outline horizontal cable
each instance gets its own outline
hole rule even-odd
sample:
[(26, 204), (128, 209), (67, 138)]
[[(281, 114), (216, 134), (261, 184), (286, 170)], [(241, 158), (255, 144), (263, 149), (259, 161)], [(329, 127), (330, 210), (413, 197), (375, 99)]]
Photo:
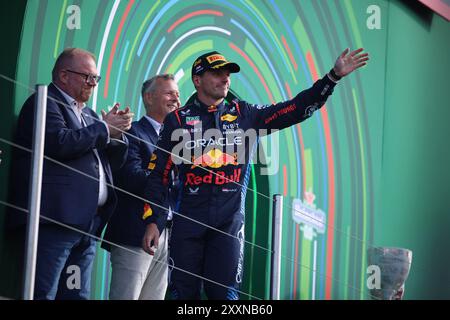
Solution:
[[(156, 148), (189, 164), (195, 164), (188, 159), (183, 158), (148, 141), (142, 139), (118, 128), (111, 125), (109, 126), (133, 138)], [(355, 235), (346, 232), (333, 225), (328, 227), (345, 236), (359, 242), (365, 246), (366, 248), (371, 247), (381, 251), (381, 249), (373, 246), (370, 242), (362, 239)], [(240, 240), (237, 236), (230, 234), (194, 219), (172, 210), (173, 213), (178, 215), (193, 222), (204, 226), (210, 229), (221, 233), (236, 239), (240, 241)], [(125, 190), (107, 183), (108, 186), (134, 197), (138, 199), (151, 204), (168, 212), (169, 209)], [(321, 224), (325, 224), (323, 222), (314, 217), (300, 211), (288, 204), (283, 203), (283, 206)], [(215, 172), (202, 166), (197, 166), (207, 172), (220, 177), (225, 180), (241, 187), (245, 187), (244, 185), (225, 177), (219, 175)], [(45, 158), (68, 168), (95, 180), (99, 180), (84, 173), (48, 157), (44, 156)], [(0, 74), (0, 77), (20, 85), (34, 92), (36, 91), (32, 88), (6, 76)], [(246, 240), (242, 240), (246, 243), (268, 252), (273, 254), (272, 250)], [(247, 189), (271, 201), (275, 201), (271, 197), (247, 186)], [(48, 99), (63, 105), (70, 107), (66, 102), (56, 99), (52, 97), (48, 97)], [(282, 258), (288, 261), (295, 262), (292, 258), (285, 255), (281, 255)], [(86, 113), (82, 114), (96, 121), (104, 122)], [(0, 141), (14, 145), (1, 138), (0, 137)], [(306, 268), (311, 268), (298, 263), (297, 264)], [(31, 149), (22, 148), (30, 153)], [(385, 254), (389, 257), (390, 253)], [(17, 145), (14, 146), (21, 148)]]
[[(116, 247), (127, 251), (134, 254), (142, 256), (148, 254), (136, 251), (115, 243), (104, 239), (69, 225), (65, 224), (53, 219), (40, 214), (40, 217), (48, 221), (71, 230), (82, 234)], [(152, 259), (157, 262), (166, 265), (170, 268), (173, 268), (179, 271), (186, 273), (190, 275), (212, 283), (226, 288), (230, 287), (207, 278), (188, 271), (170, 264), (168, 262), (159, 260), (155, 258)], [(0, 200), (0, 204), (7, 206), (20, 211), (26, 214), (29, 214), (29, 210), (20, 207)], [(245, 292), (232, 288), (240, 293), (250, 297), (255, 298), (259, 300), (264, 300), (263, 299)], [(350, 285), (343, 283), (349, 288), (361, 292), (361, 290), (357, 288)], [(332, 280), (341, 283), (343, 282), (335, 278), (324, 275)], [(317, 271), (305, 266), (300, 265), (312, 271)], [(373, 296), (371, 297), (375, 299), (379, 299), (377, 296)], [(372, 296), (370, 294), (367, 295)]]
[[(51, 222), (60, 226), (90, 237), (121, 249), (140, 256), (150, 255), (149, 254), (136, 251), (110, 241), (106, 240), (95, 235), (84, 231), (74, 227), (70, 225), (65, 224), (53, 219), (40, 214), (40, 217), (47, 221)], [(212, 283), (220, 286), (226, 288), (230, 288), (230, 287), (207, 278), (196, 274), (173, 265), (169, 265), (169, 262), (159, 260), (154, 257), (152, 258), (157, 262), (163, 264), (182, 272), (186, 273), (190, 275)], [(29, 210), (28, 210), (0, 200), (0, 203), (6, 206), (8, 206), (25, 213), (29, 215)], [(232, 288), (240, 293), (255, 299), (259, 300), (263, 300), (263, 299), (245, 292)]]

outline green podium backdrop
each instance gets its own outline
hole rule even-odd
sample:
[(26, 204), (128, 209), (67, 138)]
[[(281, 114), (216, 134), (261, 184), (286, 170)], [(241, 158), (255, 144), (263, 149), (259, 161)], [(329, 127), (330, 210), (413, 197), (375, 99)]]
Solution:
[[(256, 103), (272, 103), (290, 98), (328, 72), (343, 49), (362, 47), (370, 53), (369, 65), (341, 81), (327, 104), (308, 121), (262, 139), (258, 152), (266, 162), (253, 164), (246, 206), (246, 240), (259, 246), (245, 245), (245, 276), (242, 291), (252, 296), (241, 295), (243, 299), (269, 298), (272, 194), (284, 195), (281, 299), (369, 299), (366, 284), (368, 278), (366, 249), (372, 245), (407, 247), (413, 251), (412, 268), (407, 282), (405, 298), (450, 298), (450, 277), (447, 270), (450, 258), (446, 245), (449, 241), (449, 148), (445, 138), (450, 132), (445, 120), (449, 118), (448, 101), (449, 42), (450, 30), (448, 22), (415, 3), (383, 0), (257, 0), (183, 1), (31, 0), (26, 3), (18, 52), (16, 73), (6, 75), (17, 80), (9, 113), (16, 114), (36, 83), (49, 83), (51, 70), (58, 54), (66, 47), (82, 47), (98, 56), (98, 68), (102, 77), (90, 103), (98, 113), (118, 100), (124, 106), (130, 105), (138, 120), (144, 113), (140, 92), (142, 81), (158, 73), (174, 73), (178, 81), (183, 102), (195, 91), (189, 76), (194, 58), (206, 51), (215, 50), (241, 65), (241, 73), (232, 75), (232, 88), (242, 99)], [(110, 274), (108, 253), (99, 248), (95, 263), (92, 299), (107, 299)], [(292, 210), (299, 206), (308, 207), (324, 225), (297, 216)], [(9, 137), (5, 129), (1, 138)], [(9, 149), (4, 143), (0, 148)]]

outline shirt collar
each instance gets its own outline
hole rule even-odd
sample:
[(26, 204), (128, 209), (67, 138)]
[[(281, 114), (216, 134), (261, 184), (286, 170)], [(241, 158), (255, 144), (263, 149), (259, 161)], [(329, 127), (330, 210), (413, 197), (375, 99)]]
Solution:
[(161, 126), (162, 125), (151, 117), (147, 115), (144, 115), (144, 116), (150, 123), (158, 134), (159, 134)]
[(65, 92), (60, 88), (53, 82), (53, 85), (58, 89), (72, 109), (76, 112), (81, 112), (81, 111), (85, 106), (86, 108), (86, 104), (84, 103), (81, 104), (81, 108), (80, 109), (80, 104), (73, 98)]

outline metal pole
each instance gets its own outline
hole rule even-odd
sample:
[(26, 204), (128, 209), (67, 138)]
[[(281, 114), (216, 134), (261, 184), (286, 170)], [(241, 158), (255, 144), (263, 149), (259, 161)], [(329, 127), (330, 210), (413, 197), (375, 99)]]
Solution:
[(34, 296), (35, 271), (36, 265), (40, 210), (42, 173), (43, 165), (43, 159), (45, 136), (45, 126), (47, 103), (47, 85), (36, 85), (35, 108), (35, 119), (32, 151), (32, 175), (30, 180), (29, 193), (29, 210), (26, 239), (25, 274), (24, 280), (23, 297), (24, 300), (33, 300)]
[(271, 274), (271, 300), (280, 300), (280, 288), (281, 266), (281, 250), (282, 220), (283, 196), (278, 194), (273, 196), (274, 205), (273, 203), (272, 230), (272, 239)]

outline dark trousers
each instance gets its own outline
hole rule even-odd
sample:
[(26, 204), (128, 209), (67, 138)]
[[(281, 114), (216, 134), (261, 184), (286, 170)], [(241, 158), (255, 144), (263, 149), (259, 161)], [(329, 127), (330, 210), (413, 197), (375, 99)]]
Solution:
[[(94, 238), (88, 236), (73, 230), (54, 224), (40, 224), (39, 232), (34, 298), (36, 300), (69, 300), (90, 299), (91, 276), (96, 250), (96, 242)], [(87, 233), (94, 234), (98, 227), (100, 220), (97, 215), (92, 221), (91, 225)]]
[(175, 216), (173, 229), (171, 237), (170, 254), (171, 260), (175, 268), (171, 272), (169, 285), (172, 299), (191, 300), (200, 299), (202, 285), (209, 300), (239, 300), (238, 290), (242, 281), (244, 245), (244, 222), (240, 215), (218, 228), (224, 232), (239, 238), (237, 239), (182, 218)]

